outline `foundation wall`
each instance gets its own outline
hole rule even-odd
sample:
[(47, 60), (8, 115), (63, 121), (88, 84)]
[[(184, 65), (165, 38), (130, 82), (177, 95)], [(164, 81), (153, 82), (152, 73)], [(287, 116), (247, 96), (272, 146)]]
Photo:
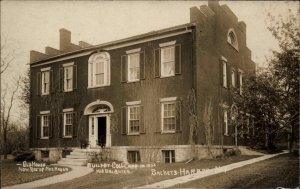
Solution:
[[(138, 151), (140, 156), (140, 160), (142, 163), (151, 162), (160, 163), (164, 163), (163, 150), (175, 150), (175, 162), (184, 162), (189, 160), (193, 158), (195, 153), (197, 159), (207, 159), (211, 158), (210, 152), (208, 150), (207, 146), (201, 145), (197, 145), (193, 148), (189, 145), (170, 145), (168, 146), (127, 146), (113, 147), (106, 149), (82, 149), (83, 152), (86, 152), (88, 161), (92, 161), (93, 155), (99, 153), (104, 150), (106, 151), (103, 157), (107, 160), (111, 160), (115, 161), (126, 162), (127, 164), (128, 160), (127, 158), (128, 151)], [(39, 160), (45, 161), (56, 162), (62, 158), (62, 150), (55, 148), (36, 148), (31, 150), (35, 153), (36, 160), (41, 161)], [(217, 146), (214, 146), (211, 151), (214, 156), (218, 156), (222, 155), (225, 149), (233, 149), (233, 146), (227, 146), (222, 148)], [(49, 156), (44, 158), (41, 151), (49, 151)]]

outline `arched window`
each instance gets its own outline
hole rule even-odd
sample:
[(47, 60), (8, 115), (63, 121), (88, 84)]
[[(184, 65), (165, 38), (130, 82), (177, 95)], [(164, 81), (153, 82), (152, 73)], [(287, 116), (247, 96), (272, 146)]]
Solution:
[(88, 62), (88, 87), (91, 88), (105, 86), (110, 85), (110, 57), (109, 53), (105, 52), (99, 52), (101, 53), (96, 53), (91, 55)]
[(229, 29), (227, 36), (227, 42), (231, 45), (237, 50), (238, 50), (238, 44), (237, 37), (233, 29)]

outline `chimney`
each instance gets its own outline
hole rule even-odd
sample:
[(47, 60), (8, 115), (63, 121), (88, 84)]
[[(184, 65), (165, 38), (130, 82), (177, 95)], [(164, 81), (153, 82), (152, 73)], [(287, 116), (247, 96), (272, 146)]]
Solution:
[(246, 33), (246, 23), (243, 21), (239, 21), (238, 23), (238, 27), (245, 33)]
[(45, 54), (49, 55), (50, 56), (55, 56), (61, 54), (62, 52), (58, 50), (48, 46), (46, 47), (45, 48)]
[(48, 55), (37, 51), (31, 50), (30, 53), (30, 63), (31, 63), (44, 59), (48, 57)]
[(71, 32), (63, 28), (59, 30), (60, 32), (60, 51), (66, 52), (67, 51), (70, 49), (71, 39)]
[(214, 11), (216, 11), (216, 8), (217, 10), (220, 6), (220, 4), (218, 0), (209, 0), (208, 3), (208, 7)]
[(79, 41), (79, 46), (83, 48), (92, 46), (92, 45), (88, 43), (83, 41)]

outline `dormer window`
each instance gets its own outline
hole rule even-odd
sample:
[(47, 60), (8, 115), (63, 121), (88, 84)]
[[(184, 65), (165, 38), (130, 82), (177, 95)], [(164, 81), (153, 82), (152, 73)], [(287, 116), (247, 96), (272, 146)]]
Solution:
[(227, 42), (238, 51), (238, 44), (237, 37), (233, 29), (229, 29), (227, 36)]

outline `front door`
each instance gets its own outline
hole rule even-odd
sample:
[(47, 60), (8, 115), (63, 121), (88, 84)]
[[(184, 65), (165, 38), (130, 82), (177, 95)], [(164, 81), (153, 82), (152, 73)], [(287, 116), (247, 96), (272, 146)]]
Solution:
[(107, 115), (98, 114), (100, 115), (90, 115), (89, 118), (89, 138), (90, 146), (91, 148), (104, 147), (110, 147), (111, 143), (110, 124), (110, 116), (106, 114)]
[(107, 135), (106, 130), (106, 116), (104, 117), (99, 117), (97, 118), (98, 120), (97, 119), (98, 123), (98, 146), (104, 147), (105, 145), (106, 147), (106, 133)]

